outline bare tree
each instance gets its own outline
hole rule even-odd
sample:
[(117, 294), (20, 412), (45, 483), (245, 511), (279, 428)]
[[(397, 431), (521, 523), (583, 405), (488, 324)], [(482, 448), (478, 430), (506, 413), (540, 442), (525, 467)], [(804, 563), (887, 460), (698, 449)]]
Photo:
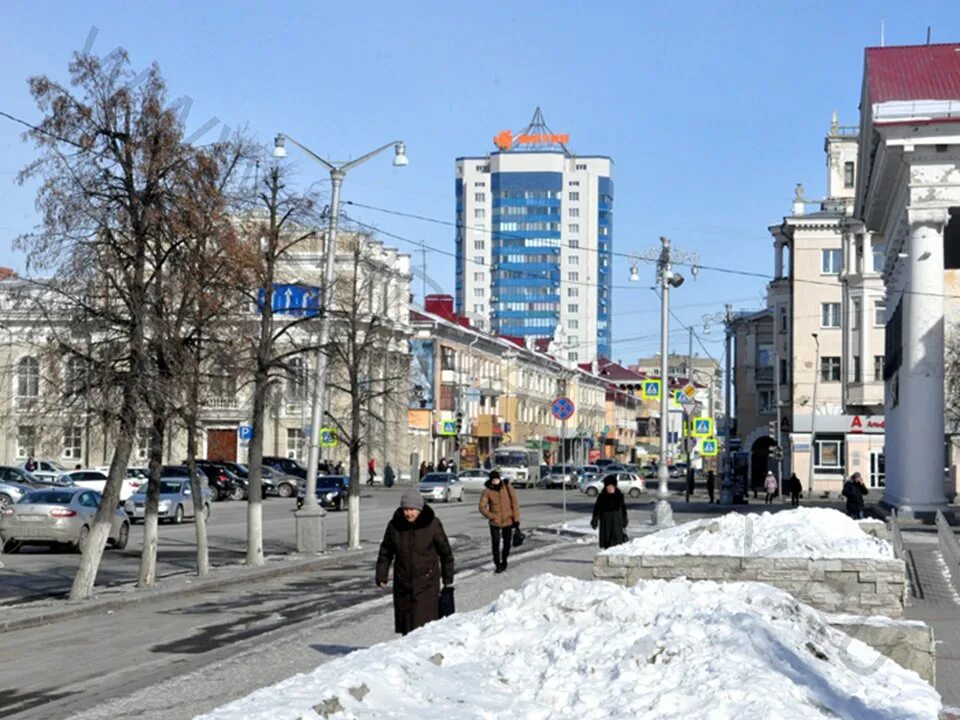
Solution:
[(948, 434), (960, 434), (960, 323), (955, 323), (947, 329), (947, 339), (944, 357), (944, 369), (945, 383), (944, 394), (945, 398), (946, 430)]
[(350, 480), (348, 495), (348, 545), (352, 550), (360, 548), (360, 458), (362, 449), (379, 440), (371, 435), (375, 424), (385, 424), (391, 404), (406, 406), (405, 390), (410, 366), (395, 361), (390, 347), (396, 341), (395, 328), (390, 318), (391, 310), (408, 299), (401, 292), (406, 285), (390, 281), (396, 270), (379, 257), (381, 247), (366, 234), (356, 232), (339, 234), (339, 251), (344, 261), (338, 265), (330, 342), (326, 350), (330, 358), (329, 387), (339, 393), (346, 402), (345, 420), (341, 420), (339, 413), (331, 413), (328, 418), (348, 447)]

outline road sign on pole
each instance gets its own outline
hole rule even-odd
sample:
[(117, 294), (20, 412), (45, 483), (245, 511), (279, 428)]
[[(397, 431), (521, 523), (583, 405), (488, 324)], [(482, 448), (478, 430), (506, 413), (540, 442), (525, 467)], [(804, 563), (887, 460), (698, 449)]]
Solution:
[(642, 385), (642, 397), (645, 399), (659, 399), (662, 385), (661, 380), (657, 379), (655, 380), (645, 380)]
[[(275, 284), (273, 287), (271, 307), (274, 314), (289, 315), (308, 317), (319, 315), (320, 306), (320, 289), (317, 287), (298, 284)], [(261, 313), (266, 303), (266, 293), (262, 287), (258, 294), (258, 309)]]
[(252, 425), (244, 424), (238, 425), (237, 431), (238, 439), (242, 442), (249, 442), (252, 438), (253, 434), (253, 430)]
[(335, 428), (324, 427), (320, 429), (320, 447), (335, 447), (338, 443), (338, 434)]
[(554, 400), (551, 410), (553, 416), (562, 421), (569, 419), (575, 413), (575, 405), (569, 398), (561, 396)]
[(701, 439), (700, 450), (701, 455), (706, 456), (714, 456), (718, 455), (718, 444), (716, 439), (712, 437)]
[(692, 420), (692, 430), (691, 435), (698, 437), (709, 437), (713, 436), (713, 419), (708, 417), (694, 417)]

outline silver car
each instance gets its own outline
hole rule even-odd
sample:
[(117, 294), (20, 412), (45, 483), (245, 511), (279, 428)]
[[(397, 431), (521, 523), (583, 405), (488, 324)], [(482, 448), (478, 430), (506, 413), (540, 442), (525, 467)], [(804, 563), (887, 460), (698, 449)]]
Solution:
[(462, 484), (464, 489), (474, 492), (482, 492), (492, 470), (482, 469), (470, 469), (459, 472), (458, 478)]
[(633, 498), (639, 497), (646, 489), (645, 483), (642, 477), (636, 473), (624, 472), (608, 472), (585, 483), (581, 489), (581, 491), (590, 497), (596, 497), (599, 493), (603, 491), (604, 482), (608, 477), (612, 476), (616, 477), (618, 488), (621, 492)]
[(34, 488), (17, 483), (5, 482), (0, 482), (0, 511), (20, 500), (22, 497)]
[[(160, 521), (168, 520), (175, 524), (181, 524), (186, 517), (195, 517), (195, 505), (190, 480), (177, 478), (160, 478), (160, 497), (158, 509), (158, 517)], [(145, 509), (147, 498), (147, 485), (146, 483), (124, 503), (124, 508), (132, 523), (145, 519)], [(202, 506), (205, 518), (210, 518), (210, 491), (205, 488)]]
[(444, 501), (448, 503), (455, 499), (459, 502), (463, 502), (464, 486), (453, 473), (436, 472), (426, 474), (417, 486), (424, 500)]
[[(0, 540), (7, 552), (14, 552), (23, 544), (66, 544), (81, 552), (85, 551), (101, 497), (99, 493), (85, 488), (66, 487), (30, 491), (14, 504), (0, 511)], [(115, 511), (108, 538), (108, 545), (120, 549), (126, 547), (129, 537), (129, 521), (123, 510), (119, 508)]]

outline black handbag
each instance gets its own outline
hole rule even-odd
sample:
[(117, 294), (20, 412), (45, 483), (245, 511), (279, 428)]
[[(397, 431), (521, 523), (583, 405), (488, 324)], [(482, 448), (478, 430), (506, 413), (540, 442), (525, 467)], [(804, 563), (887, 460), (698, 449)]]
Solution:
[(514, 528), (512, 538), (512, 547), (520, 547), (523, 543), (526, 537), (524, 533), (518, 528)]
[(440, 592), (438, 600), (438, 614), (439, 618), (443, 618), (455, 614), (455, 608), (454, 589), (452, 585), (443, 588)]

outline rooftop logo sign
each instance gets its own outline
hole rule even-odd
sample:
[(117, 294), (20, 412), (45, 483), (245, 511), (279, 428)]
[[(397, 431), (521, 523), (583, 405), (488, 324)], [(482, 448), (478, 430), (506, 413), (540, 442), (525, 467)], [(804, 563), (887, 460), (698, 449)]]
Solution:
[(564, 133), (560, 134), (547, 132), (531, 133), (524, 133), (514, 137), (511, 130), (507, 129), (499, 132), (493, 139), (495, 146), (504, 151), (511, 149), (514, 144), (521, 145), (554, 144), (565, 144), (569, 143), (569, 133)]

